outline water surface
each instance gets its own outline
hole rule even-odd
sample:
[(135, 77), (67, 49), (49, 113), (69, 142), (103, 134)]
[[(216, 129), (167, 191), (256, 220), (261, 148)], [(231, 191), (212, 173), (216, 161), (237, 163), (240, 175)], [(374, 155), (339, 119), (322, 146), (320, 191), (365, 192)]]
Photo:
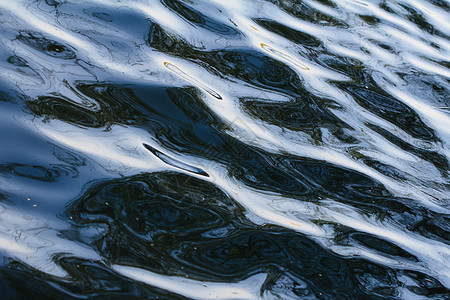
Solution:
[(446, 0), (383, 1), (347, 0), (251, 0), (71, 1), (4, 1), (0, 1), (0, 253), (0, 289), (6, 299), (88, 299), (194, 298), (199, 299), (441, 299), (448, 297), (450, 285), (449, 149), (450, 137), (450, 3)]

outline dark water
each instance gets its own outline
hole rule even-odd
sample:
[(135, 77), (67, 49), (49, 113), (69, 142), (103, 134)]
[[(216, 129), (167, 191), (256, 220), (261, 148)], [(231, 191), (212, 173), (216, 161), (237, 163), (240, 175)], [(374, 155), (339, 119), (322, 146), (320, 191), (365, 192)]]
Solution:
[(449, 296), (450, 280), (449, 149), (450, 137), (450, 3), (446, 0), (307, 0), (257, 0), (65, 1), (61, 0), (25, 1), (0, 0), (0, 299), (185, 299), (443, 299)]

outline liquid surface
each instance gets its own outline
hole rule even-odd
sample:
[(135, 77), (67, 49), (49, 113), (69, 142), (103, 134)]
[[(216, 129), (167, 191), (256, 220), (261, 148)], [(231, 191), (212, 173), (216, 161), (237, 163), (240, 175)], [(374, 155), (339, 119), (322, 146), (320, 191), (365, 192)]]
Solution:
[(134, 299), (151, 298), (174, 299), (444, 299), (449, 295), (450, 273), (449, 159), (450, 155), (450, 3), (446, 0), (303, 0), (257, 0), (65, 1), (61, 0), (29, 1), (0, 0), (0, 289), (4, 299)]

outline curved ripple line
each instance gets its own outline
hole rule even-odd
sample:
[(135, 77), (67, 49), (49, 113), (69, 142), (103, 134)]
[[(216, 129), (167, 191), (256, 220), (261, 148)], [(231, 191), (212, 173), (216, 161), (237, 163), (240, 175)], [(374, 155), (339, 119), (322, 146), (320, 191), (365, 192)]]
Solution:
[(310, 70), (310, 68), (300, 62), (287, 54), (275, 49), (272, 47), (264, 43), (261, 43), (261, 48), (272, 54), (281, 58), (304, 70)]
[(261, 299), (259, 295), (262, 285), (267, 277), (267, 274), (256, 274), (240, 282), (234, 283), (222, 283), (202, 281), (198, 281), (181, 277), (173, 276), (166, 276), (158, 274), (138, 268), (120, 265), (112, 265), (111, 268), (120, 274), (134, 280), (138, 281), (182, 295), (186, 297), (198, 299)]
[(206, 92), (215, 98), (222, 101), (222, 97), (217, 92), (203, 84), (194, 78), (190, 76), (184, 72), (176, 66), (171, 63), (167, 62), (164, 62), (164, 66), (182, 78), (190, 82), (199, 87)]
[(169, 156), (154, 148), (149, 145), (144, 143), (143, 146), (153, 154), (167, 164), (180, 169), (197, 174), (208, 177), (210, 176), (203, 170), (194, 166), (184, 163)]

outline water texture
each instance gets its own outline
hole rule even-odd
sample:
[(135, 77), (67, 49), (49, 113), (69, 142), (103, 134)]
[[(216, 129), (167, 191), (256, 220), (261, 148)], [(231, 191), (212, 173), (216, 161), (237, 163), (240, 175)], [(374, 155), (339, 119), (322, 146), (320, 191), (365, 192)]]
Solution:
[(186, 299), (445, 299), (450, 293), (450, 2), (446, 0), (258, 0), (64, 1), (0, 0), (0, 290), (4, 299)]

